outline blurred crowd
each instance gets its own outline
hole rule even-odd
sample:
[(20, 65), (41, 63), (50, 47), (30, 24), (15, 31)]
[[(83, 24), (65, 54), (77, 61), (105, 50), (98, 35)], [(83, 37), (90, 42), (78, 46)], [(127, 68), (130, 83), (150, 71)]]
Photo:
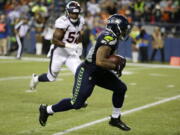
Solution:
[[(77, 0), (81, 4), (82, 10), (82, 14), (85, 18), (86, 23), (83, 37), (83, 43), (86, 45), (94, 43), (97, 35), (103, 28), (106, 22), (104, 21), (111, 15), (116, 13), (121, 14), (126, 16), (130, 22), (139, 25), (154, 25), (163, 27), (163, 31), (169, 30), (175, 34), (178, 33), (180, 20), (180, 0)], [(0, 46), (0, 55), (7, 55), (17, 48), (15, 35), (18, 33), (15, 29), (15, 27), (19, 22), (23, 21), (28, 25), (28, 29), (25, 34), (27, 36), (29, 32), (34, 31), (35, 35), (36, 48), (34, 53), (38, 55), (47, 54), (50, 47), (52, 37), (54, 21), (61, 15), (65, 14), (65, 9), (66, 3), (71, 0), (0, 0), (0, 43), (2, 43)]]

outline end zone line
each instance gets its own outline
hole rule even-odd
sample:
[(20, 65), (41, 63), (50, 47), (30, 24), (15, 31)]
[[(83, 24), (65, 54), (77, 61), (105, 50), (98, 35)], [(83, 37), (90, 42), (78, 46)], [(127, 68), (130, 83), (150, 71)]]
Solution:
[[(128, 110), (124, 112), (122, 112), (122, 115), (125, 115), (135, 112), (146, 109), (147, 108), (149, 108), (163, 103), (178, 99), (179, 97), (180, 99), (180, 95), (177, 95), (177, 96), (166, 98), (162, 100), (148, 104), (147, 104), (143, 106), (138, 107), (130, 110)], [(57, 133), (51, 134), (54, 135), (63, 135), (67, 133), (71, 133), (70, 132), (78, 130), (84, 128), (100, 123), (106, 121), (110, 119), (110, 117), (108, 117), (94, 121), (78, 126), (77, 126), (73, 128), (68, 129)]]

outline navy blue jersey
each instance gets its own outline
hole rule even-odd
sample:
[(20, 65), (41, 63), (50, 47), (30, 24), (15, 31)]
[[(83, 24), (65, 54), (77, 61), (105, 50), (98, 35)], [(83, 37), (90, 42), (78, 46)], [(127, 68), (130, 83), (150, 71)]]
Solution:
[(91, 48), (87, 56), (86, 55), (86, 60), (91, 63), (96, 63), (96, 55), (97, 51), (100, 46), (108, 46), (112, 48), (111, 54), (113, 54), (116, 49), (118, 45), (118, 38), (111, 32), (107, 30), (106, 30), (102, 32), (98, 37), (95, 45), (91, 47)]

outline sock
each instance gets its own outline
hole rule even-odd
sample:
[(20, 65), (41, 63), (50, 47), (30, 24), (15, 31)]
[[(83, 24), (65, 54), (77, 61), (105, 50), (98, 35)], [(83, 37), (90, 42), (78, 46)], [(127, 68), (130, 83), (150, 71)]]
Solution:
[(66, 111), (72, 109), (73, 109), (73, 105), (71, 103), (71, 98), (64, 98), (66, 99), (62, 99), (59, 103), (52, 105), (52, 108), (53, 112), (59, 112)]
[(47, 107), (47, 113), (49, 114), (53, 114), (54, 112), (52, 109), (52, 105), (48, 106)]
[(46, 74), (42, 74), (38, 77), (38, 81), (43, 82), (47, 82), (51, 81), (47, 78), (47, 74), (45, 73)]
[(39, 82), (38, 77), (40, 76), (36, 75), (34, 78), (34, 79), (35, 82)]
[(114, 118), (118, 118), (120, 116), (121, 112), (120, 113), (120, 108), (117, 108), (113, 107), (112, 116)]

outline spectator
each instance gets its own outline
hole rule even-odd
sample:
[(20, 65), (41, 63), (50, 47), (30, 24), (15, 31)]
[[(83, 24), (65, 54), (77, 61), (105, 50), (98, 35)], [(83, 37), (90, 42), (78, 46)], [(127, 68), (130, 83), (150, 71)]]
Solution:
[(95, 1), (97, 0), (91, 0), (87, 2), (87, 8), (88, 12), (90, 12), (92, 16), (93, 14), (93, 16), (99, 13), (100, 11), (99, 4)]
[(143, 28), (141, 28), (140, 33), (136, 38), (138, 41), (139, 50), (140, 60), (142, 62), (147, 62), (148, 60), (148, 41), (149, 37), (145, 29)]
[(9, 33), (9, 28), (8, 24), (6, 20), (6, 15), (5, 14), (1, 14), (0, 17), (0, 55), (6, 55), (7, 53), (7, 45)]
[(43, 49), (43, 54), (46, 54), (47, 55), (49, 51), (51, 45), (51, 41), (53, 36), (54, 30), (53, 25), (50, 23), (48, 23), (45, 28), (42, 35), (43, 35), (43, 47), (42, 51)]
[(116, 3), (110, 0), (107, 1), (107, 5), (106, 9), (108, 14), (111, 15), (118, 13), (117, 12), (117, 10)]
[(40, 13), (36, 13), (34, 19), (34, 24), (36, 35), (36, 53), (37, 55), (41, 55), (42, 53), (42, 31), (43, 33), (45, 19), (44, 18)]
[(161, 9), (159, 4), (156, 4), (155, 7), (154, 11), (153, 9), (153, 13), (155, 16), (155, 22), (160, 22), (161, 20), (162, 12), (161, 14)]
[(144, 11), (145, 7), (144, 9), (145, 6), (144, 1), (140, 0), (136, 0), (138, 1), (134, 4), (135, 15), (135, 19), (134, 17), (135, 21), (141, 22), (139, 21), (143, 21), (144, 18), (143, 13), (144, 15)]
[(24, 45), (24, 39), (27, 34), (27, 33), (29, 29), (28, 19), (27, 17), (23, 17), (21, 21), (20, 19), (20, 22), (15, 25), (16, 40), (18, 45), (17, 55), (16, 57), (17, 59), (21, 59), (22, 53), (23, 53)]
[(132, 50), (132, 61), (136, 63), (137, 61), (138, 63), (138, 55), (139, 57), (138, 53), (139, 49), (138, 44), (138, 42), (136, 38), (140, 33), (140, 27), (139, 27), (136, 25), (135, 25), (132, 30), (130, 34), (130, 36), (132, 41), (130, 42), (132, 42), (131, 46)]
[(159, 27), (155, 27), (154, 30), (153, 35), (152, 33), (153, 40), (152, 45), (153, 51), (151, 55), (151, 61), (154, 61), (154, 57), (155, 57), (157, 51), (159, 50), (161, 53), (161, 62), (164, 62), (164, 46), (163, 37)]

